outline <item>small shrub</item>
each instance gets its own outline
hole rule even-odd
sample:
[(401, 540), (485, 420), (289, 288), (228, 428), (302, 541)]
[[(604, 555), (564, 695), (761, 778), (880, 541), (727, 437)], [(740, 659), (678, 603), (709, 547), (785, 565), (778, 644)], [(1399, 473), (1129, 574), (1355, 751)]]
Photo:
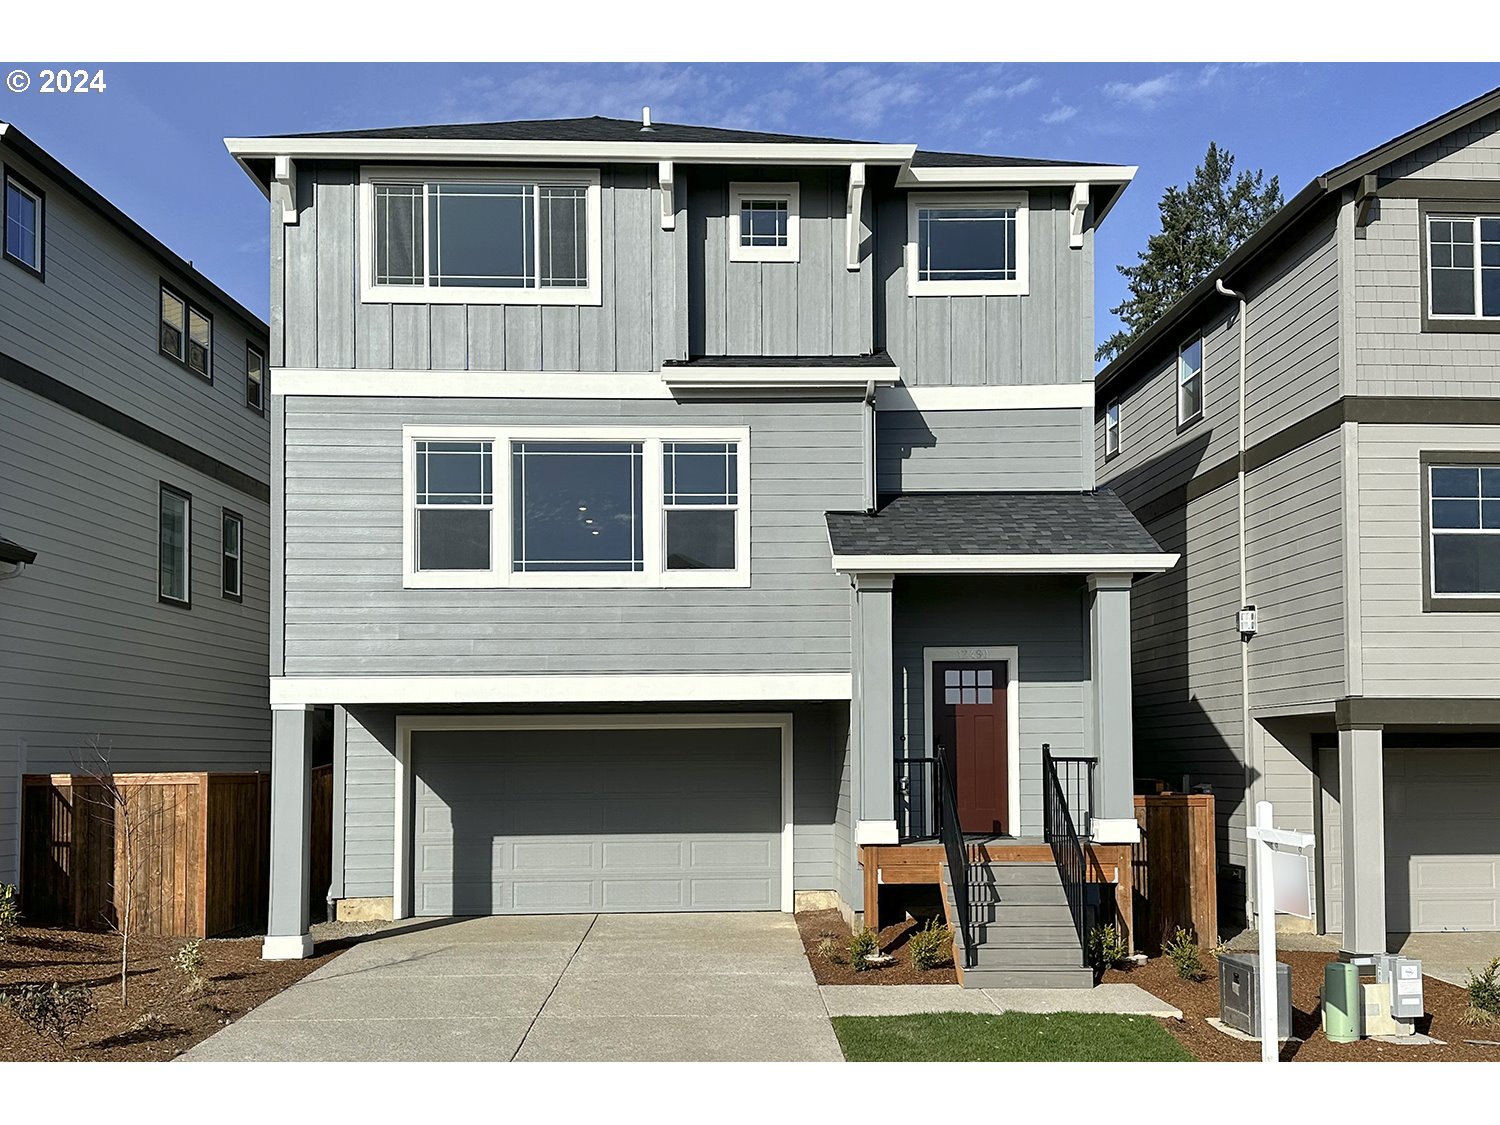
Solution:
[(1205, 977), (1201, 954), (1195, 935), (1186, 929), (1179, 926), (1164, 947), (1164, 952), (1173, 964), (1179, 978), (1185, 981), (1202, 981)]
[(816, 953), (819, 958), (831, 963), (841, 963), (844, 959), (839, 944), (832, 935), (825, 935), (820, 938), (815, 948)]
[(14, 885), (0, 883), (0, 943), (12, 941), (19, 926), (21, 917), (17, 889)]
[(6, 1008), (40, 1037), (50, 1037), (61, 1046), (96, 1009), (88, 988), (81, 986), (62, 987), (55, 981), (49, 987), (38, 984), (24, 985), (11, 992), (0, 995), (0, 1007)]
[(1463, 1016), (1464, 1021), (1472, 1025), (1481, 1025), (1500, 1021), (1500, 956), (1489, 962), (1485, 969), (1477, 973), (1469, 969), (1466, 987), (1469, 1004)]
[(1109, 969), (1128, 956), (1128, 948), (1117, 926), (1112, 924), (1095, 926), (1089, 935), (1089, 949), (1090, 963), (1098, 970)]
[(939, 923), (938, 918), (931, 918), (924, 926), (911, 935), (908, 942), (913, 967), (922, 972), (952, 963), (953, 933), (947, 925)]
[(861, 972), (871, 968), (869, 958), (879, 952), (877, 935), (869, 929), (865, 928), (851, 936), (848, 945), (848, 962), (855, 972)]
[(206, 989), (206, 982), (202, 974), (204, 959), (201, 940), (195, 939), (183, 943), (173, 956), (173, 964), (185, 978), (184, 993), (193, 996), (202, 994)]

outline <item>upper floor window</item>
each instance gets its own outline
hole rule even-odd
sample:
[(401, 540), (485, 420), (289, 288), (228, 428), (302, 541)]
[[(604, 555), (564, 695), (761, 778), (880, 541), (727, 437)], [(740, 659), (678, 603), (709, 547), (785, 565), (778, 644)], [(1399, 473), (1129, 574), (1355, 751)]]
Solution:
[(407, 586), (531, 586), (584, 587), (748, 585), (748, 504), (744, 483), (749, 434), (743, 430), (664, 430), (657, 434), (624, 427), (503, 431), (458, 427), (408, 428), (408, 513), (405, 581)]
[(771, 261), (794, 262), (799, 261), (799, 234), (800, 188), (796, 182), (783, 183), (734, 183), (730, 185), (729, 256), (731, 261)]
[(191, 537), (191, 495), (162, 482), (159, 487), (159, 526), (158, 575), (160, 600), (185, 606), (190, 605)]
[(237, 513), (224, 508), (221, 521), (221, 594), (227, 599), (238, 601), (243, 599), (243, 518)]
[(1117, 399), (1109, 404), (1106, 411), (1105, 430), (1105, 449), (1106, 457), (1112, 457), (1119, 452), (1120, 446), (1121, 402)]
[(42, 193), (11, 172), (6, 172), (4, 180), (4, 256), (14, 262), (39, 276), (43, 275), (43, 236), (44, 206)]
[(159, 347), (161, 352), (177, 360), (207, 380), (212, 381), (212, 320), (209, 314), (188, 301), (166, 285), (162, 285), (160, 292), (160, 314)]
[(421, 173), (369, 170), (363, 177), (362, 289), (364, 300), (435, 303), (600, 304), (600, 275), (599, 173), (585, 170), (507, 172), (484, 170)]
[(1500, 465), (1449, 465), (1426, 465), (1429, 474), (1430, 590), (1432, 598), (1500, 598)]
[(908, 203), (907, 286), (909, 295), (1022, 295), (1028, 293), (1028, 210), (1026, 193), (972, 193), (947, 195), (912, 193)]
[(1429, 315), (1434, 318), (1500, 318), (1500, 215), (1443, 216), (1431, 215), (1427, 221), (1429, 280)]
[(1180, 346), (1177, 361), (1177, 396), (1178, 426), (1183, 426), (1199, 419), (1203, 413), (1203, 342), (1200, 336)]
[(263, 353), (253, 345), (247, 345), (246, 354), (246, 406), (259, 412), (264, 412), (265, 357)]

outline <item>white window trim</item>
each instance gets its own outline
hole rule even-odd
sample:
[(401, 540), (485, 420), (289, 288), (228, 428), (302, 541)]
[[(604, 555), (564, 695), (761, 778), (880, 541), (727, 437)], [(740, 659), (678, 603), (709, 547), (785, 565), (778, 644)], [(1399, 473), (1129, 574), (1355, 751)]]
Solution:
[(496, 717), (457, 715), (398, 715), (396, 719), (397, 743), (395, 757), (394, 811), (396, 828), (393, 855), (393, 920), (411, 916), (412, 865), (410, 861), (413, 827), (411, 734), (416, 731), (466, 730), (605, 730), (726, 729), (771, 728), (780, 732), (780, 791), (781, 797), (780, 908), (785, 914), (794, 912), (794, 816), (793, 717), (791, 713), (711, 713), (701, 714), (622, 715), (590, 717), (571, 715), (548, 715)]
[[(1174, 362), (1176, 371), (1177, 424), (1179, 428), (1200, 420), (1204, 416), (1206, 405), (1206, 357), (1207, 351), (1203, 336), (1190, 338), (1179, 345)], [(1188, 347), (1196, 341), (1199, 345), (1200, 355), (1200, 365), (1198, 370), (1199, 392), (1198, 410), (1193, 415), (1184, 415), (1183, 389), (1185, 384), (1182, 355)]]
[(1105, 452), (1107, 458), (1119, 453), (1121, 446), (1123, 413), (1120, 399), (1114, 399), (1107, 405), (1105, 419)]
[[(602, 249), (600, 172), (596, 169), (583, 168), (367, 167), (360, 172), (359, 272), (362, 303), (597, 306), (602, 304)], [(408, 286), (375, 284), (374, 182), (393, 181), (414, 183), (451, 182), (517, 182), (542, 185), (586, 183), (587, 260), (588, 286), (578, 288), (433, 287), (427, 284)], [(424, 229), (424, 248), (429, 243)]]
[(8, 200), (0, 209), (0, 215), (4, 216), (7, 230), (0, 230), (0, 245), (5, 257), (38, 276), (44, 276), (45, 266), (44, 256), (45, 252), (44, 231), (46, 222), (44, 197), (40, 191), (32, 188), (18, 176), (7, 170), (0, 185), (6, 191), (14, 187), (18, 193), (32, 201), (35, 209), (35, 228), (32, 233), (32, 252), (36, 260), (35, 264), (29, 263), (19, 256), (11, 253), (8, 246), (8, 233), (9, 213)]
[(1444, 463), (1430, 462), (1423, 466), (1426, 473), (1425, 489), (1427, 510), (1424, 514), (1428, 525), (1428, 596), (1435, 602), (1455, 602), (1479, 600), (1492, 601), (1500, 596), (1500, 591), (1460, 592), (1443, 592), (1436, 589), (1436, 557), (1438, 536), (1500, 536), (1500, 529), (1480, 528), (1437, 528), (1433, 519), (1433, 503), (1445, 497), (1435, 497), (1432, 492), (1432, 470), (1450, 468), (1473, 469), (1495, 468), (1497, 466), (1475, 462), (1467, 463), (1453, 461)]
[[(729, 210), (726, 233), (730, 262), (796, 262), (800, 260), (799, 230), (800, 202), (800, 184), (796, 182), (734, 182), (729, 185)], [(786, 199), (788, 207), (787, 246), (745, 246), (741, 244), (740, 220), (741, 206), (745, 199)]]
[(979, 646), (975, 647), (923, 647), (924, 752), (928, 757), (934, 756), (932, 680), (934, 663), (939, 662), (1006, 662), (1008, 814), (1012, 836), (1021, 836), (1020, 777), (1020, 739), (1018, 674), (1019, 646)]
[[(905, 268), (908, 296), (1017, 295), (1026, 295), (1029, 291), (1029, 213), (1028, 192), (912, 193), (908, 194), (907, 234)], [(923, 281), (918, 278), (919, 210), (928, 207), (960, 207), (978, 208), (999, 206), (1016, 208), (1016, 276), (1015, 280)]]
[[(430, 426), (404, 425), (402, 433), (403, 485), (403, 586), (407, 588), (601, 588), (728, 588), (750, 586), (750, 432), (748, 427), (605, 426), (533, 426), (525, 427), (450, 425)], [(512, 572), (511, 442), (519, 440), (558, 442), (630, 442), (642, 444), (642, 472), (644, 569), (640, 572)], [(486, 571), (418, 571), (415, 566), (415, 443), (420, 440), (492, 441), (494, 499), (491, 529), (491, 569)], [(665, 565), (665, 506), (663, 502), (662, 446), (664, 441), (737, 443), (739, 504), (736, 513), (736, 566), (734, 570), (668, 570)]]
[[(1481, 258), (1482, 240), (1480, 234), (1480, 222), (1481, 218), (1500, 219), (1500, 214), (1466, 214), (1460, 213), (1446, 214), (1428, 213), (1426, 217), (1423, 234), (1427, 274), (1427, 315), (1429, 320), (1464, 321), (1500, 321), (1500, 315), (1483, 315), (1482, 285), (1483, 269)], [(1432, 225), (1433, 221), (1450, 222), (1470, 222), (1472, 227), (1472, 246), (1474, 254), (1474, 264), (1470, 269), (1473, 287), (1474, 309), (1473, 313), (1436, 313), (1432, 307), (1435, 293), (1433, 283), (1434, 265), (1432, 259)]]

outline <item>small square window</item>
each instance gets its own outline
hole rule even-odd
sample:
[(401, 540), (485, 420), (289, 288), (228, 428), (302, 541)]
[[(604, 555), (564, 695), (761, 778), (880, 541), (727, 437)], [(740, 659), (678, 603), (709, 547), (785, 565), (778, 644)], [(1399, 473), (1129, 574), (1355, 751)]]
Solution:
[(759, 261), (796, 262), (799, 258), (799, 221), (800, 185), (796, 183), (735, 183), (730, 185), (729, 227), (727, 234), (730, 261)]
[(7, 172), (4, 179), (3, 232), (4, 257), (40, 277), (43, 276), (44, 229), (44, 205), (42, 193), (12, 173)]

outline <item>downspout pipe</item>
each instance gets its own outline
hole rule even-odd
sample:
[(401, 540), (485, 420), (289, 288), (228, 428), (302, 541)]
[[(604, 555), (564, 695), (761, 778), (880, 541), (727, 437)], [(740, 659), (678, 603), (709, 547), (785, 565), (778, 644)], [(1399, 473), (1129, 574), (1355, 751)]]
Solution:
[[(1247, 318), (1248, 301), (1245, 294), (1228, 287), (1222, 278), (1217, 278), (1214, 283), (1218, 293), (1238, 303), (1237, 444), (1236, 465), (1238, 605), (1235, 612), (1248, 605), (1246, 544), (1246, 406)], [(1246, 808), (1254, 806), (1251, 798), (1255, 789), (1258, 763), (1252, 763), (1253, 743), (1250, 709), (1249, 674), (1249, 647), (1252, 634), (1242, 633), (1240, 649), (1240, 683), (1242, 736), (1245, 759)], [(1263, 904), (1251, 903), (1253, 880), (1246, 878), (1247, 919), (1259, 916), (1250, 910)]]
[(877, 504), (877, 434), (875, 401), (876, 397), (876, 384), (874, 380), (869, 380), (865, 389), (864, 402), (866, 411), (864, 471), (864, 498), (866, 514), (873, 514)]

